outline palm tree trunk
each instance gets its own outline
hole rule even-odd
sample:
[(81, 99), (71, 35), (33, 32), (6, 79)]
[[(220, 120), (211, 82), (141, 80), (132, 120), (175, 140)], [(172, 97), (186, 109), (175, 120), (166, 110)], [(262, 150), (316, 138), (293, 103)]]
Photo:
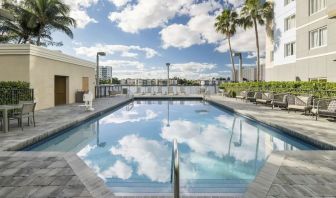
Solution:
[(230, 53), (230, 58), (232, 66), (232, 79), (235, 83), (236, 81), (236, 76), (235, 67), (234, 63), (232, 50), (231, 45), (230, 36), (228, 36), (228, 41)]
[(259, 39), (258, 33), (257, 22), (255, 18), (253, 18), (253, 20), (255, 31), (256, 40), (257, 54), (257, 81), (260, 81), (261, 80), (260, 75), (261, 77), (260, 73), (261, 75), (260, 60), (260, 54)]

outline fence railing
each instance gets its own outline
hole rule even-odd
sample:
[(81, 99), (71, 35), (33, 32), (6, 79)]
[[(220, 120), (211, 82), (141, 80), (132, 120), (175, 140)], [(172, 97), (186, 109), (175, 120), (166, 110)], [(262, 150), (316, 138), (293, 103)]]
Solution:
[(32, 89), (16, 89), (4, 88), (0, 88), (0, 105), (9, 104), (17, 104), (20, 102), (18, 101), (27, 100), (34, 100), (34, 90)]
[[(168, 93), (168, 88), (167, 86), (145, 86), (125, 85), (101, 85), (97, 87), (96, 88), (96, 92), (95, 90), (96, 97), (105, 97), (109, 96), (111, 92), (122, 93), (125, 89), (127, 90), (127, 94), (149, 94)], [(172, 86), (172, 84), (169, 89), (173, 89), (169, 91), (170, 93), (171, 91), (176, 94), (181, 94), (181, 90), (183, 90), (183, 94), (188, 95), (195, 95), (202, 94), (206, 89), (207, 94), (216, 94), (218, 90), (218, 86), (180, 86), (176, 85)]]

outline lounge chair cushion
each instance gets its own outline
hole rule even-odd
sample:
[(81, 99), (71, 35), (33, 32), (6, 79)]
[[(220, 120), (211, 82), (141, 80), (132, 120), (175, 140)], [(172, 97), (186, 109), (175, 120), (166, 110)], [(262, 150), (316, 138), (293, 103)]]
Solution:
[(261, 103), (265, 103), (265, 104), (269, 102), (270, 102), (270, 100), (262, 99), (258, 99), (255, 101)]
[(318, 114), (319, 113), (321, 115), (329, 116), (334, 117), (336, 117), (336, 112), (332, 112), (327, 110), (319, 110)]
[(246, 97), (244, 96), (239, 96), (241, 95), (237, 96), (236, 97), (236, 98), (243, 99)]
[(308, 106), (296, 105), (288, 105), (288, 109), (304, 110), (308, 110), (312, 108)]
[(327, 110), (330, 112), (336, 112), (336, 100), (332, 100), (329, 104)]

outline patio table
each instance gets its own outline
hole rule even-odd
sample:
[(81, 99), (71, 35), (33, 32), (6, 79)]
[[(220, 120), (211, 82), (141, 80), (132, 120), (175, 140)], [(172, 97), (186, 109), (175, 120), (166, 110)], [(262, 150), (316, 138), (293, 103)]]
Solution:
[(3, 120), (3, 132), (6, 133), (8, 132), (8, 111), (11, 110), (19, 109), (23, 106), (21, 105), (0, 105), (0, 111), (2, 112)]

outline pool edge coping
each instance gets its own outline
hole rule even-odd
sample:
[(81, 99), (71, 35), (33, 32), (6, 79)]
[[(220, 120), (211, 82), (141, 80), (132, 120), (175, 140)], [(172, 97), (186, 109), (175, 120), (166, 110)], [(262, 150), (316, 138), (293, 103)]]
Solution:
[(212, 104), (219, 107), (226, 109), (236, 114), (261, 123), (275, 128), (280, 130), (284, 133), (299, 139), (302, 141), (312, 145), (320, 149), (325, 150), (336, 150), (336, 146), (331, 143), (319, 140), (313, 139), (312, 137), (308, 136), (301, 132), (293, 129), (276, 124), (272, 122), (268, 122), (264, 120), (257, 118), (256, 117), (246, 113), (243, 113), (221, 103), (220, 102), (210, 98), (207, 98), (206, 102), (207, 101)]

